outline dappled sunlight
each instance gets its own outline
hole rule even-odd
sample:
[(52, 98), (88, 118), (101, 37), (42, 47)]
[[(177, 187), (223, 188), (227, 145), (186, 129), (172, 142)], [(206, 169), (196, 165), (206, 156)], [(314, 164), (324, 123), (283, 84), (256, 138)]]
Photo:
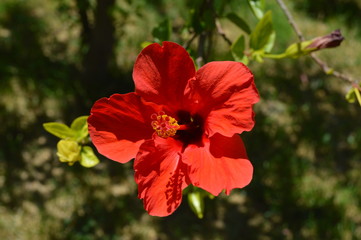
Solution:
[[(245, 27), (237, 20), (230, 21), (226, 14), (233, 12), (244, 19), (253, 30), (259, 20), (250, 9), (246, 1), (226, 0), (222, 11), (221, 1), (215, 1), (217, 14), (213, 15), (200, 5), (209, 1), (194, 1), (98, 0), (94, 1), (84, 0), (47, 1), (43, 0), (2, 0), (0, 4), (0, 134), (0, 239), (163, 239), (313, 239), (348, 240), (361, 238), (361, 177), (361, 126), (360, 104), (345, 101), (345, 95), (354, 86), (348, 82), (327, 74), (308, 56), (297, 58), (269, 59), (262, 51), (263, 43), (255, 40), (251, 43)], [(177, 90), (186, 86), (164, 87), (164, 94), (155, 98), (154, 103), (145, 102), (156, 96), (142, 85), (132, 101), (143, 93), (145, 107), (139, 110), (145, 117), (145, 128), (137, 128), (135, 139), (139, 135), (154, 138), (150, 115), (161, 111), (159, 102), (163, 102), (182, 128), (171, 134), (165, 134), (161, 140), (182, 142), (172, 146), (181, 152), (188, 147), (193, 157), (181, 159), (177, 153), (169, 157), (167, 165), (151, 166), (167, 169), (169, 178), (159, 178), (157, 169), (149, 168), (148, 162), (142, 163), (142, 173), (164, 184), (166, 204), (173, 214), (165, 218), (151, 217), (144, 209), (134, 178), (133, 161), (122, 164), (108, 159), (97, 152), (87, 135), (75, 140), (76, 161), (71, 166), (58, 160), (57, 149), (59, 139), (44, 130), (43, 123), (56, 122), (69, 126), (76, 117), (88, 115), (94, 102), (102, 97), (134, 91), (132, 68), (140, 51), (150, 42), (170, 40), (183, 46), (193, 59), (197, 70), (206, 62), (232, 59), (236, 55), (251, 69), (261, 99), (254, 107), (256, 124), (250, 133), (252, 119), (245, 128), (240, 116), (234, 119), (221, 111), (225, 108), (240, 111), (233, 104), (237, 97), (218, 105), (207, 94), (222, 98), (225, 90), (213, 91), (211, 85), (194, 95), (193, 102), (183, 103), (178, 98), (191, 92)], [(286, 3), (307, 40), (326, 35), (339, 28), (345, 39), (339, 47), (315, 52), (318, 57), (336, 70), (359, 80), (361, 73), (361, 25), (356, 16), (361, 7), (359, 0), (334, 0), (329, 3), (297, 0)], [(188, 171), (192, 166), (202, 174), (202, 184), (217, 192), (233, 188), (233, 178), (217, 189), (208, 186), (209, 181), (219, 182), (224, 173), (234, 174), (235, 168), (219, 168), (214, 172), (209, 166), (199, 167), (206, 155), (194, 150), (208, 145), (202, 135), (210, 123), (205, 116), (214, 109), (233, 124), (227, 125), (215, 120), (211, 124), (219, 143), (210, 150), (210, 157), (228, 157), (228, 162), (245, 153), (219, 136), (234, 126), (242, 130), (242, 138), (254, 170), (252, 180), (247, 187), (233, 190), (229, 197), (222, 191), (216, 199), (206, 194), (201, 195), (204, 206), (203, 219), (198, 219), (187, 202), (185, 183), (190, 183)], [(272, 10), (273, 28), (277, 32), (272, 53), (279, 54), (298, 40), (284, 14), (275, 1), (266, 1), (266, 10)], [(79, 163), (79, 146), (88, 147), (87, 156), (97, 156), (101, 162), (92, 168), (84, 168)], [(120, 118), (108, 118), (98, 129), (116, 128), (118, 132), (113, 139), (122, 140), (126, 126), (112, 123)], [(151, 181), (144, 176), (144, 194), (148, 192)], [(127, 148), (121, 153), (131, 157), (138, 152)], [(114, 110), (115, 114), (134, 116), (134, 112)], [(186, 110), (187, 118), (176, 115), (178, 110)], [(158, 157), (157, 148), (153, 146), (148, 153)], [(67, 148), (62, 153), (63, 160), (73, 151)], [(172, 169), (175, 159), (183, 163)], [(193, 80), (186, 87), (199, 87)], [(185, 64), (180, 64), (188, 80)], [(118, 99), (122, 106), (132, 105)], [(175, 79), (165, 78), (163, 85)], [(154, 188), (155, 196), (163, 189)], [(159, 202), (147, 199), (156, 207)], [(241, 44), (233, 48), (228, 42)], [(201, 108), (195, 104), (205, 100)], [(244, 166), (233, 165), (244, 171)], [(118, 156), (117, 148), (111, 154)], [(232, 149), (235, 153), (221, 152)], [(180, 109), (188, 104), (190, 109)]]

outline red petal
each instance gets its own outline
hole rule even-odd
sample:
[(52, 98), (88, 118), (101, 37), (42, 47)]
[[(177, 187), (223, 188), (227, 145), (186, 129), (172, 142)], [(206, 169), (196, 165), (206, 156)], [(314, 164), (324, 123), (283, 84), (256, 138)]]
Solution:
[(194, 63), (185, 49), (181, 46), (175, 43), (169, 42), (163, 42), (163, 47), (156, 43), (148, 46), (140, 53), (135, 63), (133, 71), (133, 77), (135, 84), (136, 92), (146, 100), (158, 103), (171, 103), (171, 108), (175, 105), (181, 105), (183, 99), (185, 87), (189, 79), (195, 76), (195, 70)]
[(244, 65), (239, 62), (212, 62), (205, 65), (197, 72), (196, 79), (190, 81), (188, 95), (194, 104), (193, 107), (194, 111), (203, 112), (204, 117), (208, 115), (205, 126), (206, 133), (209, 137), (217, 132), (225, 136), (232, 137), (233, 134), (251, 130), (254, 125), (254, 114), (251, 106), (259, 100), (259, 96), (255, 86), (253, 76), (249, 69)]
[(140, 146), (144, 141), (146, 139), (151, 139), (153, 132), (150, 115), (161, 110), (153, 104), (141, 101), (140, 97), (133, 93), (129, 93), (127, 94), (115, 94), (108, 98), (103, 98), (97, 101), (93, 106), (91, 110), (91, 114), (88, 120), (88, 124), (90, 136), (99, 153), (113, 160), (123, 163), (127, 162), (136, 156)]
[(214, 195), (218, 195), (224, 188), (228, 195), (232, 189), (244, 187), (250, 183), (253, 173), (253, 167), (247, 157), (243, 142), (238, 134), (230, 138), (226, 137), (216, 133), (214, 136), (204, 143), (204, 147), (199, 147), (194, 145), (190, 145), (185, 149), (183, 161), (189, 165), (189, 177), (192, 184), (205, 190)]
[(135, 179), (138, 185), (138, 197), (143, 199), (144, 206), (151, 216), (167, 216), (174, 212), (180, 204), (182, 200), (182, 190), (187, 186), (185, 179), (186, 165), (182, 164), (180, 152), (182, 147), (179, 142), (171, 138), (163, 139), (156, 137), (156, 141), (149, 140), (142, 145), (134, 163), (135, 175)]
[(236, 133), (241, 133), (244, 131), (250, 131), (253, 127), (255, 123), (254, 119), (253, 104), (259, 100), (258, 92), (253, 82), (252, 84), (245, 88), (244, 88), (230, 96), (230, 97), (221, 107), (215, 108), (210, 112), (207, 119), (206, 130), (207, 135), (211, 136), (217, 132), (225, 136), (230, 137)]

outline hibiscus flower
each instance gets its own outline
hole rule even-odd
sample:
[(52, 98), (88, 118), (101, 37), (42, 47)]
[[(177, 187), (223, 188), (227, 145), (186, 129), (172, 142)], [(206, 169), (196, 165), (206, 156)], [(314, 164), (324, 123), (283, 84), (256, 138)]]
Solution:
[(207, 63), (196, 72), (194, 64), (186, 50), (176, 43), (164, 42), (162, 46), (158, 44), (152, 44), (142, 50), (135, 63), (133, 73), (135, 92), (124, 94), (115, 94), (108, 98), (103, 98), (97, 101), (92, 108), (88, 123), (90, 136), (99, 153), (123, 164), (134, 158), (135, 181), (138, 185), (138, 197), (143, 200), (144, 206), (151, 216), (167, 216), (174, 212), (182, 201), (182, 190), (191, 184), (205, 190), (214, 195), (218, 195), (223, 189), (228, 195), (233, 188), (241, 188), (249, 184), (252, 178), (253, 168), (247, 156), (245, 148), (239, 134), (252, 129), (254, 125), (254, 113), (251, 106), (259, 100), (252, 73), (243, 63), (228, 61)]

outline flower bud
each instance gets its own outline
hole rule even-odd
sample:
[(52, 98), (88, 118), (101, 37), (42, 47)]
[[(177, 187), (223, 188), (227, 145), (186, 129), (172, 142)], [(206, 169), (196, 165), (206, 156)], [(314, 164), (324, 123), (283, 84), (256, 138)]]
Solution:
[(327, 35), (313, 39), (312, 42), (305, 48), (317, 50), (325, 48), (331, 48), (339, 46), (344, 39), (339, 29), (338, 29)]
[(80, 154), (81, 148), (77, 142), (72, 140), (66, 140), (62, 139), (64, 140), (60, 140), (57, 145), (57, 151), (58, 149), (57, 156), (58, 156), (60, 161), (62, 162), (66, 162), (70, 165), (72, 165), (77, 161), (80, 159)]

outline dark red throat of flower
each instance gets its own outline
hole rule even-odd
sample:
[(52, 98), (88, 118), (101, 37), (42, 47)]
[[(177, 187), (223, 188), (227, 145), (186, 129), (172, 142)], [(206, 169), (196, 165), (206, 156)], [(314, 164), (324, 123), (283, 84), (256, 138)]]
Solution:
[(174, 118), (167, 115), (163, 112), (158, 113), (151, 116), (152, 120), (152, 126), (159, 137), (165, 138), (172, 137), (182, 142), (184, 147), (190, 144), (202, 145), (203, 126), (204, 124), (203, 118), (197, 114), (192, 115), (186, 111), (177, 111), (177, 117), (178, 121)]

